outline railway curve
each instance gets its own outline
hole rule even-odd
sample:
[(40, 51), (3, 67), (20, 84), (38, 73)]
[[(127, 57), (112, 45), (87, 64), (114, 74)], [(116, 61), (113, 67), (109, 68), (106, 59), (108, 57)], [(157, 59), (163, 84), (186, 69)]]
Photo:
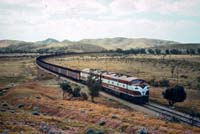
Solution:
[[(200, 119), (192, 116), (188, 114), (177, 111), (161, 105), (149, 102), (148, 104), (145, 104), (140, 107), (142, 107), (159, 114), (160, 115), (165, 117), (165, 119), (170, 119), (168, 120), (174, 119), (177, 121), (192, 125), (193, 126), (200, 127)], [(45, 58), (52, 58), (57, 56), (61, 56), (64, 54), (60, 55), (56, 55), (50, 55), (40, 56), (36, 58), (36, 64), (41, 68), (56, 75), (62, 76), (62, 77), (70, 79), (76, 82), (79, 82), (77, 79), (66, 76), (62, 71), (56, 71), (55, 72), (56, 68), (63, 69), (68, 69), (74, 72), (80, 73), (80, 70), (77, 70), (60, 66), (49, 63), (44, 61)], [(69, 53), (63, 55), (73, 55), (88, 54), (92, 54), (90, 53)], [(124, 104), (123, 100), (119, 98), (117, 98), (113, 96), (112, 98), (113, 98), (118, 101), (122, 102)], [(130, 106), (132, 103), (127, 101), (124, 103), (130, 103), (126, 106)], [(105, 96), (110, 97), (109, 95), (105, 95)], [(51, 68), (47, 67), (50, 66), (51, 66)]]

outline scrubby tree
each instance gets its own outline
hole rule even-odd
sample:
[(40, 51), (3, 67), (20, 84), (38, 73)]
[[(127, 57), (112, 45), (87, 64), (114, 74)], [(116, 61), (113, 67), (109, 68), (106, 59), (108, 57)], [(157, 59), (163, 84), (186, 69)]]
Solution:
[(186, 51), (187, 54), (190, 54), (190, 52), (188, 48)]
[(140, 54), (146, 54), (146, 50), (144, 49), (140, 49)]
[(186, 93), (183, 86), (176, 85), (176, 86), (171, 88), (167, 88), (162, 94), (164, 98), (168, 100), (169, 105), (172, 106), (177, 102), (183, 102), (186, 98)]
[(163, 79), (159, 81), (160, 86), (163, 87), (168, 87), (170, 83), (169, 84), (169, 80), (165, 79)]
[(72, 94), (73, 91), (72, 88), (68, 82), (64, 81), (65, 82), (60, 83), (60, 88), (62, 89), (63, 93), (63, 99), (65, 99), (66, 92), (67, 93)]
[(73, 97), (80, 97), (81, 96), (80, 92), (81, 88), (79, 86), (74, 88), (72, 93), (73, 95)]
[(99, 95), (99, 91), (101, 88), (100, 82), (99, 78), (98, 80), (96, 76), (92, 75), (91, 74), (88, 78), (87, 85), (89, 90), (89, 94), (91, 97), (92, 102), (94, 102), (94, 97), (97, 97)]
[(183, 52), (181, 50), (175, 49), (171, 49), (169, 53), (172, 54), (182, 54)]
[(198, 48), (197, 53), (200, 54), (200, 48)]
[(165, 54), (168, 54), (166, 55), (170, 54), (170, 50), (166, 49), (168, 50), (165, 50)]
[(153, 49), (149, 49), (147, 50), (149, 54), (154, 54), (154, 50)]
[(187, 48), (186, 53), (191, 55), (195, 54), (195, 49), (188, 49)]
[(155, 53), (158, 55), (161, 54), (161, 50), (159, 49), (155, 49)]
[(190, 49), (190, 54), (192, 55), (196, 54), (195, 49)]
[(119, 48), (118, 49), (117, 47), (116, 52), (121, 53), (123, 52), (123, 50)]

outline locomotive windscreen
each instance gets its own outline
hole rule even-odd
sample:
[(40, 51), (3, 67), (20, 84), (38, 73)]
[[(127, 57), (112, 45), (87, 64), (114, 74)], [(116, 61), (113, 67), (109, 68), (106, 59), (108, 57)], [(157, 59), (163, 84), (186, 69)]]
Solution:
[(132, 80), (131, 83), (134, 85), (138, 85), (147, 83), (145, 82), (147, 81), (140, 79), (134, 79), (136, 80)]

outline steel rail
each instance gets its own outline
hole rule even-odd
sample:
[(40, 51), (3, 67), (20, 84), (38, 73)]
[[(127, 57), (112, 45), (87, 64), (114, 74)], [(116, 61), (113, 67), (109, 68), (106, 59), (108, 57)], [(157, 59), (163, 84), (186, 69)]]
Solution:
[(164, 116), (168, 116), (165, 118), (171, 120), (171, 119), (175, 119), (181, 122), (189, 124), (195, 126), (200, 127), (200, 119), (192, 116), (188, 114), (187, 114), (174, 110), (171, 109), (161, 105), (151, 103), (143, 105), (145, 107), (159, 113), (160, 114)]
[[(181, 122), (185, 123), (198, 127), (200, 127), (200, 119), (195, 117), (193, 117), (188, 114), (183, 113), (175, 110), (173, 110), (167, 107), (162, 106), (157, 104), (149, 103), (150, 104), (141, 105), (144, 107), (155, 112), (159, 113), (159, 114), (167, 116), (167, 119), (172, 119), (172, 118), (176, 119)], [(39, 56), (36, 60), (36, 64), (42, 68), (49, 71), (54, 74), (59, 75), (59, 74), (52, 70), (46, 68), (42, 65), (41, 64), (42, 61), (42, 64), (47, 64), (45, 65), (53, 66), (58, 68), (61, 67), (50, 63), (45, 62), (41, 59), (46, 58), (54, 57), (56, 55), (49, 55), (47, 56)], [(132, 102), (128, 102), (126, 103), (130, 103)], [(77, 80), (76, 82), (78, 82)]]

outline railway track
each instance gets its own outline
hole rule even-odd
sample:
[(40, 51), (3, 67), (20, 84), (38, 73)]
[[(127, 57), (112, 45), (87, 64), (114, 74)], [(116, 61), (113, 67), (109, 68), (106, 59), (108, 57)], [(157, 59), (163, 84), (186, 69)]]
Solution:
[(194, 117), (188, 114), (177, 111), (164, 106), (153, 103), (151, 103), (143, 105), (144, 107), (156, 112), (160, 114), (162, 117), (163, 118), (170, 120), (178, 121), (181, 122), (192, 125), (193, 126), (200, 127), (200, 119), (196, 117)]
[[(193, 117), (188, 114), (183, 113), (169, 108), (164, 106), (153, 103), (148, 103), (150, 104), (146, 104), (141, 107), (148, 109), (146, 110), (152, 110), (150, 111), (155, 112), (162, 116), (166, 119), (170, 120), (174, 120), (189, 124), (197, 127), (200, 127), (200, 119), (195, 117)], [(60, 73), (60, 74), (57, 73), (53, 70), (51, 70), (42, 66), (41, 66), (41, 62), (39, 65), (37, 61), (36, 62), (40, 68), (41, 68), (49, 72), (58, 76), (58, 75), (64, 77), (66, 77)], [(51, 66), (56, 66), (58, 68), (60, 67), (52, 64), (49, 64), (50, 67)], [(125, 103), (129, 103), (128, 106), (129, 106), (134, 103), (128, 102)], [(43, 62), (42, 64), (45, 65), (43, 64), (48, 64), (48, 63)], [(52, 55), (47, 56), (49, 57)]]

